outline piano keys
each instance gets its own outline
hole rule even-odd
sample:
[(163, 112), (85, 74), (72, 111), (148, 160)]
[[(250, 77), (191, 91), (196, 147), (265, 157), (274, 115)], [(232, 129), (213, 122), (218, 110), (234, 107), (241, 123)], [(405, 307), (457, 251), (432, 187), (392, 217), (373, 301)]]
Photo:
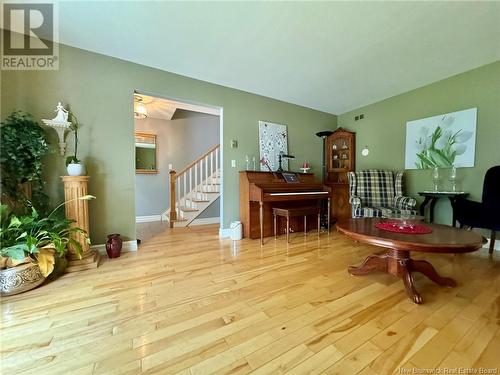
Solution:
[[(255, 239), (273, 235), (273, 220), (272, 207), (297, 207), (317, 204), (326, 199), (329, 207), (331, 196), (331, 188), (315, 181), (315, 177), (313, 173), (298, 174), (299, 183), (287, 183), (280, 173), (253, 171), (240, 171), (240, 217), (243, 225), (244, 237)], [(296, 218), (290, 223), (294, 231), (303, 231), (303, 220)], [(281, 223), (278, 228), (281, 233), (284, 228), (284, 223)]]

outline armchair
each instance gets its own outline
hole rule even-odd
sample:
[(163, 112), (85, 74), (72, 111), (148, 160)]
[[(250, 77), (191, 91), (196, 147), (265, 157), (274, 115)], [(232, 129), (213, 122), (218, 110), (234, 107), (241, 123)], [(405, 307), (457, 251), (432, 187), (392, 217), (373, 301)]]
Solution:
[(496, 231), (500, 231), (500, 165), (491, 168), (486, 172), (483, 185), (482, 202), (477, 202), (465, 199), (458, 199), (455, 203), (456, 217), (460, 224), (460, 227), (469, 226), (475, 228), (491, 229), (491, 236), (490, 240), (489, 253), (492, 254), (495, 245)]
[(415, 208), (416, 202), (414, 198), (403, 196), (403, 171), (394, 172), (383, 170), (364, 170), (362, 171), (348, 173), (349, 181), (349, 191), (350, 197), (349, 202), (352, 207), (352, 217), (385, 217), (399, 213), (403, 210), (410, 210), (412, 214), (416, 214)]

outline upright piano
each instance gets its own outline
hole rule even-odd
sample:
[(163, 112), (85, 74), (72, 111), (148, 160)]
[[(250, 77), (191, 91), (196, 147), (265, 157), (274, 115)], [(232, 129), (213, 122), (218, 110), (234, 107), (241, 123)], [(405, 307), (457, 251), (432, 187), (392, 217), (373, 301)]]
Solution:
[[(240, 218), (243, 225), (244, 237), (255, 239), (273, 235), (273, 220), (272, 207), (296, 207), (318, 203), (327, 199), (329, 207), (331, 196), (331, 188), (316, 181), (313, 173), (297, 174), (298, 182), (288, 184), (280, 173), (257, 171), (240, 171), (240, 184), (239, 188), (240, 198)], [(303, 221), (296, 218), (291, 223), (291, 228), (295, 231), (303, 231)], [(279, 223), (279, 233), (284, 227), (284, 223)], [(331, 211), (328, 206), (328, 213)]]

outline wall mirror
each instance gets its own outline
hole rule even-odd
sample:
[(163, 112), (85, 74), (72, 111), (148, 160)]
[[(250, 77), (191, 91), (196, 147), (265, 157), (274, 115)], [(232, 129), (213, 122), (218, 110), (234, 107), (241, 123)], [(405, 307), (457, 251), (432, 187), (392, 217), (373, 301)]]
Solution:
[(154, 134), (139, 132), (134, 132), (135, 140), (135, 149), (136, 171), (137, 174), (157, 174), (157, 148), (156, 135)]

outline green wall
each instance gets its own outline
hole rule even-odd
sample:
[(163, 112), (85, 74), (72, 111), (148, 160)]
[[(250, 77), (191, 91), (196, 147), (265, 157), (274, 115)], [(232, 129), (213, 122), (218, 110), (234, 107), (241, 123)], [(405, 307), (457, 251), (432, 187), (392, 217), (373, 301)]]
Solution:
[[(418, 119), (474, 107), (478, 109), (475, 166), (471, 168), (458, 168), (459, 182), (458, 188), (470, 192), (472, 199), (480, 200), (481, 196), (484, 174), (489, 167), (500, 164), (500, 62), (496, 62), (379, 102), (338, 116), (338, 125), (356, 132), (356, 169), (383, 168), (395, 170), (404, 169), (406, 122)], [(431, 170), (407, 170), (406, 175), (407, 195), (417, 197), (417, 191), (432, 189)], [(439, 200), (435, 208), (435, 221), (448, 224), (451, 222), (451, 208), (448, 200)], [(366, 157), (361, 156), (361, 150), (367, 144), (371, 153)], [(354, 122), (354, 115), (364, 114), (364, 119)], [(449, 188), (449, 183), (445, 179), (442, 183), (443, 188)], [(446, 178), (448, 170), (443, 174)]]
[[(86, 164), (90, 178), (89, 192), (97, 196), (97, 200), (90, 202), (91, 237), (94, 243), (105, 243), (105, 234), (118, 232), (128, 239), (135, 239), (135, 198), (133, 96), (134, 89), (146, 93), (203, 104), (223, 107), (223, 146), (224, 172), (223, 227), (228, 227), (229, 221), (239, 218), (238, 187), (238, 170), (244, 168), (244, 154), (258, 155), (258, 121), (263, 120), (286, 124), (288, 128), (289, 152), (297, 157), (297, 162), (310, 161), (315, 172), (319, 174), (322, 154), (321, 140), (314, 135), (316, 131), (336, 129), (338, 119), (333, 115), (181, 76), (113, 58), (61, 45), (60, 52), (60, 69), (56, 71), (3, 71), (1, 79), (1, 115), (4, 119), (13, 109), (20, 109), (31, 113), (38, 119), (53, 117), (53, 110), (58, 101), (69, 104), (82, 124), (79, 149)], [(48, 183), (47, 189), (54, 202), (62, 200), (63, 191), (59, 176), (65, 174), (63, 157), (54, 154), (48, 157), (44, 166)], [(238, 140), (239, 147), (233, 150), (229, 147), (231, 139)], [(230, 168), (231, 158), (237, 161), (237, 168)], [(56, 145), (55, 132), (51, 131), (52, 144)], [(70, 140), (69, 150), (74, 149)]]

